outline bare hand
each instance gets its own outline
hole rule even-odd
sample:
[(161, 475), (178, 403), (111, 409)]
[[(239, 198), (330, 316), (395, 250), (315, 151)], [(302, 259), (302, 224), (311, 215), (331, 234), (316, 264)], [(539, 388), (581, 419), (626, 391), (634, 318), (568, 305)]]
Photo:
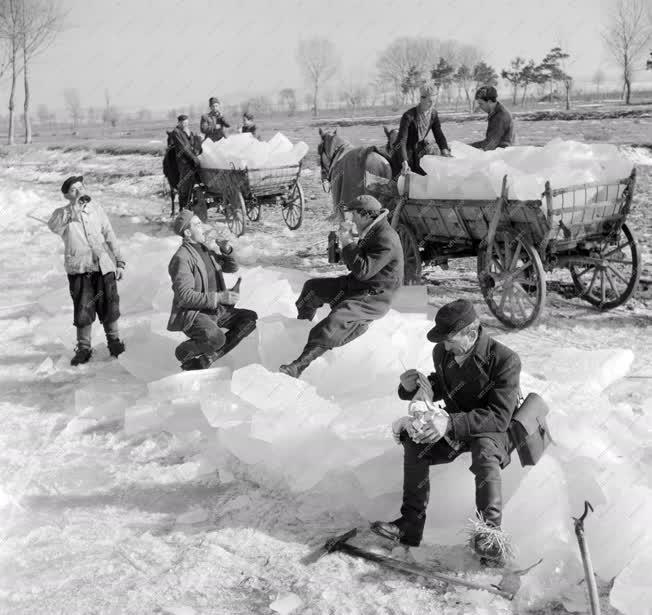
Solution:
[(115, 274), (116, 280), (120, 280), (123, 279), (124, 275), (124, 268), (120, 267), (117, 267), (116, 270)]
[(402, 373), (400, 377), (400, 382), (403, 387), (406, 391), (413, 391), (417, 389), (418, 383), (419, 372), (415, 369), (410, 369)]
[(425, 423), (427, 424), (418, 432), (411, 436), (414, 441), (419, 444), (434, 443), (441, 439), (445, 434), (450, 424), (450, 418), (448, 414), (443, 415), (437, 414)]
[(405, 175), (411, 171), (411, 170), (407, 161), (403, 161), (402, 165), (401, 174), (401, 175)]
[(218, 293), (218, 302), (222, 304), (229, 305), (235, 305), (239, 299), (239, 293), (230, 290), (226, 290)]

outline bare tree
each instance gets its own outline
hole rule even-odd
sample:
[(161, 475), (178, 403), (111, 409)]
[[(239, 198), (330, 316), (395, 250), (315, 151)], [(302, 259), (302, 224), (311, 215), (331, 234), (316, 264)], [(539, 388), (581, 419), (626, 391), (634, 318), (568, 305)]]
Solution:
[(63, 23), (64, 15), (58, 4), (55, 0), (12, 0), (19, 3), (21, 10), (21, 45), (23, 65), (24, 91), (24, 107), (25, 143), (31, 143), (32, 139), (30, 112), (29, 63), (31, 59), (46, 50), (48, 46), (52, 43), (61, 29)]
[(619, 0), (610, 17), (610, 23), (602, 34), (605, 45), (611, 52), (621, 71), (626, 104), (629, 105), (631, 100), (632, 74), (636, 65), (641, 58), (643, 52), (652, 40), (652, 27), (647, 19), (645, 2), (640, 0)]
[(593, 75), (592, 81), (596, 86), (596, 96), (599, 100), (600, 94), (600, 86), (604, 83), (606, 76), (604, 71), (600, 68), (598, 68)]
[(73, 129), (76, 129), (79, 121), (82, 117), (82, 107), (80, 95), (78, 90), (74, 88), (68, 88), (64, 90), (64, 100), (66, 109), (73, 123)]
[(297, 104), (296, 99), (296, 94), (294, 89), (290, 88), (285, 88), (280, 91), (279, 96), (279, 102), (280, 106), (287, 108), (288, 115), (292, 117), (295, 113)]
[(359, 107), (363, 106), (369, 95), (368, 88), (365, 80), (362, 75), (351, 73), (341, 82), (340, 95), (346, 105), (351, 111), (353, 116)]
[(330, 40), (323, 38), (314, 38), (307, 40), (301, 40), (298, 46), (296, 56), (297, 60), (306, 80), (313, 87), (313, 115), (317, 117), (318, 111), (318, 104), (319, 88), (332, 78), (338, 70), (339, 64), (339, 60), (334, 45)]
[(8, 135), (7, 142), (10, 146), (15, 143), (15, 119), (14, 115), (15, 103), (15, 94), (17, 79), (21, 69), (19, 63), (19, 55), (21, 47), (21, 9), (19, 0), (0, 0), (0, 36), (6, 44), (6, 66), (5, 70), (11, 70), (11, 79), (10, 94), (8, 103), (9, 117)]

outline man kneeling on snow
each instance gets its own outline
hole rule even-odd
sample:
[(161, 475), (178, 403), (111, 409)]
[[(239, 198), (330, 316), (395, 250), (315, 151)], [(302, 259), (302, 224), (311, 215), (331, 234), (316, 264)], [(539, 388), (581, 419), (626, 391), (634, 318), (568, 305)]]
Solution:
[[(235, 273), (238, 269), (232, 249), (227, 240), (206, 239), (201, 220), (189, 210), (184, 210), (175, 218), (174, 231), (183, 238), (182, 244), (170, 261), (168, 271), (171, 278), (174, 295), (168, 327), (169, 331), (182, 331), (189, 337), (174, 350), (183, 370), (205, 369), (230, 351), (256, 328), (257, 314), (252, 310), (234, 308), (239, 298), (239, 293), (226, 289), (223, 273)], [(220, 328), (228, 329), (226, 335)]]
[[(373, 522), (372, 528), (376, 533), (409, 546), (418, 546), (422, 539), (429, 496), (429, 465), (449, 463), (465, 452), (471, 452), (471, 471), (475, 477), (477, 518), (472, 533), (472, 545), (478, 555), (496, 565), (503, 565), (509, 550), (505, 535), (501, 532), (502, 506), (501, 471), (510, 461), (508, 427), (518, 402), (521, 364), (517, 354), (490, 337), (481, 326), (471, 303), (465, 300), (458, 300), (441, 307), (435, 318), (436, 326), (427, 333), (428, 341), (436, 343), (433, 352), (434, 372), (427, 376), (413, 369), (401, 374), (398, 395), (402, 400), (423, 400), (411, 402), (427, 410), (425, 424), (421, 427), (411, 416), (398, 419), (393, 426), (394, 437), (404, 446), (404, 478), (401, 517), (391, 522)], [(443, 400), (446, 410), (427, 414), (437, 400)], [(437, 493), (437, 505), (443, 506), (445, 494)]]
[(346, 344), (363, 334), (368, 328), (371, 322), (384, 316), (389, 310), (396, 290), (403, 285), (404, 265), (403, 252), (398, 234), (387, 221), (388, 213), (374, 197), (362, 194), (342, 209), (352, 213), (352, 220), (359, 232), (359, 240), (355, 242), (350, 227), (341, 226), (339, 238), (342, 249), (342, 259), (351, 273), (335, 278), (313, 278), (306, 282), (296, 303), (299, 319), (313, 320), (318, 308), (329, 302), (332, 308), (330, 314), (311, 329), (307, 343), (301, 355), (292, 363), (280, 366), (280, 371), (292, 377), (299, 377), (309, 364), (328, 350)]

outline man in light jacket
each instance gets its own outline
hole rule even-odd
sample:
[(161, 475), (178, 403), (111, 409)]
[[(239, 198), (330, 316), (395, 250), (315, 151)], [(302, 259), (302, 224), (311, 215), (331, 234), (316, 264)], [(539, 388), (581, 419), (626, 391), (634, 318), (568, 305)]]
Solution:
[(91, 338), (92, 325), (96, 316), (103, 325), (110, 354), (117, 358), (125, 349), (124, 343), (120, 340), (118, 328), (119, 310), (119, 298), (116, 281), (122, 278), (125, 265), (114, 231), (104, 210), (87, 195), (81, 176), (71, 176), (63, 182), (61, 190), (69, 204), (54, 211), (48, 222), (49, 229), (63, 238), (65, 252), (64, 261), (74, 308), (73, 324), (77, 329), (77, 345), (70, 365), (74, 366), (88, 362), (92, 355)]
[[(181, 343), (175, 350), (175, 355), (180, 362), (182, 370), (193, 370), (209, 368), (213, 363), (237, 346), (243, 338), (253, 332), (256, 327), (257, 315), (254, 311), (235, 307), (239, 297), (238, 293), (226, 288), (223, 273), (234, 273), (239, 269), (234, 257), (233, 248), (226, 240), (207, 239), (200, 219), (189, 210), (182, 210), (174, 222), (174, 232), (183, 238), (182, 244), (172, 258), (168, 268), (174, 294), (171, 312), (167, 328), (171, 331), (183, 331), (189, 339)], [(222, 328), (227, 329), (226, 334), (222, 332)]]

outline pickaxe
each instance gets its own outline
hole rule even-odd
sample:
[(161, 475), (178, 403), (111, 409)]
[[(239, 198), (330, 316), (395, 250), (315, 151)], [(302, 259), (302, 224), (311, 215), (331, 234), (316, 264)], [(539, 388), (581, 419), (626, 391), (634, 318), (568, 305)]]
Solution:
[(447, 575), (435, 570), (373, 553), (347, 543), (347, 541), (357, 535), (357, 529), (352, 529), (344, 534), (331, 538), (321, 547), (307, 556), (301, 561), (305, 564), (313, 563), (325, 555), (338, 551), (357, 557), (381, 564), (403, 574), (420, 576), (467, 587), (473, 589), (480, 589), (500, 596), (511, 601), (520, 587), (520, 577), (539, 564), (542, 560), (524, 570), (506, 572), (499, 584), (488, 586)]

